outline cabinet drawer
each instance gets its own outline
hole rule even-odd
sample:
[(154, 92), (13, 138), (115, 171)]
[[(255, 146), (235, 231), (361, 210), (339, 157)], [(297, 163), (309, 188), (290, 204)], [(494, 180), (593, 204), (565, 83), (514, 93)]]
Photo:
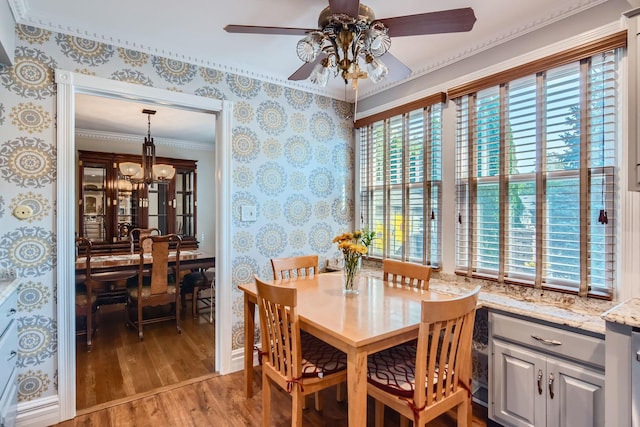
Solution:
[(17, 329), (17, 322), (14, 318), (0, 339), (0, 393), (6, 389), (6, 385), (9, 378), (16, 365), (18, 348)]
[(3, 336), (6, 328), (7, 328), (12, 320), (16, 317), (17, 311), (17, 293), (13, 292), (0, 306), (0, 336)]
[(604, 340), (590, 336), (549, 326), (496, 313), (490, 313), (490, 321), (492, 337), (498, 337), (549, 353), (580, 361), (604, 369), (605, 357), (605, 345)]
[(14, 368), (10, 378), (9, 383), (5, 389), (0, 400), (0, 427), (14, 427), (16, 423), (17, 411), (17, 368)]

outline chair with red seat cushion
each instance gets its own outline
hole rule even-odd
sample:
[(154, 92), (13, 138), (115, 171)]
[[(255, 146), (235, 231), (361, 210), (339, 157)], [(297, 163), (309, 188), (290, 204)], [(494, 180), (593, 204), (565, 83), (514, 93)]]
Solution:
[(472, 339), (476, 307), (480, 288), (478, 285), (472, 292), (460, 297), (444, 300), (422, 300), (421, 314), (418, 341), (401, 345), (370, 355), (368, 359), (368, 394), (376, 400), (375, 415), (377, 427), (382, 425), (385, 405), (392, 408), (403, 416), (414, 421), (414, 426), (422, 426), (443, 413), (457, 406), (457, 423), (458, 427), (471, 426), (471, 369)]
[(301, 337), (297, 312), (297, 288), (273, 285), (263, 282), (256, 276), (257, 296), (262, 342), (261, 358), (262, 364), (263, 426), (270, 426), (271, 383), (275, 384), (292, 395), (292, 426), (301, 426), (304, 397), (323, 389), (346, 381), (346, 354), (309, 334), (304, 334), (304, 338)]

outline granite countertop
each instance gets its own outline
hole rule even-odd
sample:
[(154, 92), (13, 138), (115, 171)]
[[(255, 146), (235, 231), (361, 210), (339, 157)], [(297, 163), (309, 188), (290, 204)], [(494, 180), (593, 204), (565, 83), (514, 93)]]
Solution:
[(640, 298), (634, 298), (621, 303), (603, 313), (601, 317), (606, 321), (617, 323), (637, 328), (640, 328)]
[[(442, 277), (434, 277), (435, 273), (430, 280), (430, 289), (454, 295), (458, 295), (471, 290), (480, 283), (482, 287), (479, 297), (481, 307), (528, 317), (598, 334), (604, 335), (606, 320), (602, 314), (610, 310), (617, 303), (584, 298), (550, 291), (496, 283), (487, 281), (469, 282), (464, 278), (453, 275)], [(363, 273), (372, 276), (382, 278), (382, 270), (374, 267), (363, 267)], [(636, 322), (640, 324), (640, 315), (636, 313), (635, 317)], [(638, 299), (635, 311), (639, 313), (640, 301)]]
[(19, 280), (15, 279), (2, 279), (0, 282), (0, 305), (18, 288), (19, 284)]

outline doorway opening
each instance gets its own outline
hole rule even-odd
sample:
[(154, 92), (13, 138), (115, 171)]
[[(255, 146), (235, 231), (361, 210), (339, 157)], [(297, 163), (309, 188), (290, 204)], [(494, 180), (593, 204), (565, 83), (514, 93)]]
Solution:
[[(58, 256), (57, 274), (58, 362), (59, 417), (62, 421), (76, 416), (76, 378), (75, 287), (60, 284), (75, 284), (75, 236), (77, 204), (75, 192), (76, 186), (75, 94), (87, 94), (114, 99), (125, 99), (211, 114), (215, 121), (215, 139), (213, 177), (215, 188), (213, 215), (206, 215), (214, 221), (211, 246), (215, 253), (230, 253), (229, 240), (229, 230), (220, 226), (230, 220), (230, 154), (231, 104), (224, 101), (184, 94), (60, 70), (56, 70), (57, 96), (57, 220), (57, 237), (56, 248)], [(215, 342), (213, 365), (215, 371), (223, 374), (231, 371), (231, 289), (218, 285), (216, 296), (217, 303), (213, 319)], [(229, 282), (230, 263), (228, 259), (217, 259), (215, 269), (215, 280), (217, 284)]]

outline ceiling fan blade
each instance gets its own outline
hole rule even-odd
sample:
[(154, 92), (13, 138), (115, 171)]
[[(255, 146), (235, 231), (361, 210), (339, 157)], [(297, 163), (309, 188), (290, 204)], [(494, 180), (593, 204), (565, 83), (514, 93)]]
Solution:
[(472, 8), (462, 8), (412, 15), (401, 16), (382, 19), (379, 20), (388, 28), (388, 34), (391, 37), (460, 32), (470, 31), (476, 21), (476, 17)]
[(359, 0), (329, 0), (329, 8), (332, 14), (336, 14), (343, 13), (348, 15), (352, 17), (358, 17), (359, 11)]
[(386, 53), (379, 57), (389, 70), (386, 78), (390, 81), (399, 81), (404, 79), (410, 76), (412, 72), (410, 68), (408, 67), (397, 58), (387, 51)]
[(299, 80), (304, 80), (308, 78), (316, 65), (322, 61), (326, 56), (324, 53), (320, 53), (315, 60), (311, 62), (305, 63), (292, 74), (288, 78), (288, 80), (298, 81)]
[(292, 28), (286, 27), (275, 27), (259, 26), (237, 25), (226, 25), (224, 28), (225, 31), (232, 33), (258, 34), (281, 35), (294, 35), (303, 36), (312, 31), (317, 31), (317, 29)]

